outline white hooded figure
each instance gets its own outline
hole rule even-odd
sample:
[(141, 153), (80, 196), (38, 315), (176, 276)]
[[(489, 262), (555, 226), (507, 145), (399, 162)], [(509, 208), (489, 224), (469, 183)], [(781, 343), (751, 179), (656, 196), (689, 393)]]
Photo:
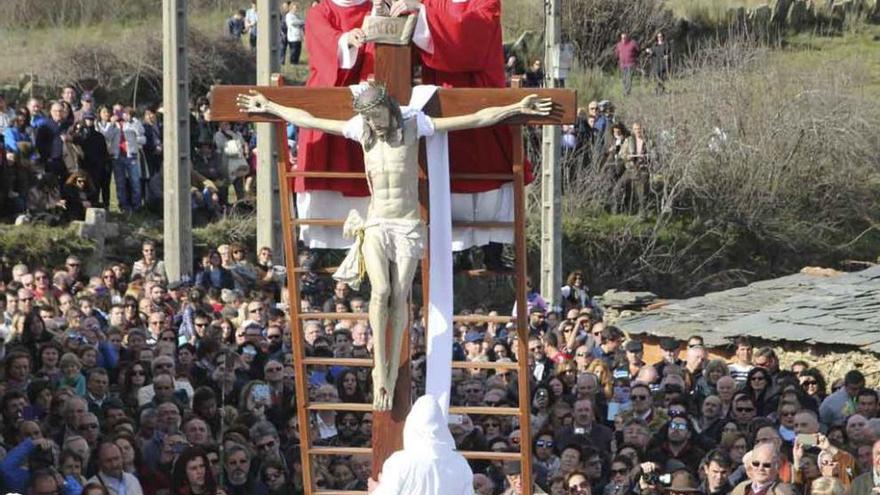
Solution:
[(435, 396), (425, 394), (416, 401), (406, 419), (403, 434), (403, 450), (396, 452), (385, 461), (378, 486), (370, 491), (371, 495), (474, 495), (472, 470), (463, 456), (455, 451), (455, 443)]

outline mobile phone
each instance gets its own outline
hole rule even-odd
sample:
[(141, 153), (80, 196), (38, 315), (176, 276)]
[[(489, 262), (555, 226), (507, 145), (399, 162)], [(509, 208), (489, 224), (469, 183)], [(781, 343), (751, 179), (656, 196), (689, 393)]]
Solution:
[(574, 434), (578, 435), (582, 435), (586, 432), (585, 428), (579, 427), (575, 427), (574, 430)]
[(817, 434), (798, 434), (796, 438), (799, 444), (805, 447), (811, 447), (817, 444)]
[(267, 403), (269, 402), (270, 394), (269, 386), (266, 384), (258, 384), (253, 387), (251, 391), (252, 399), (256, 402), (263, 401), (261, 402)]
[(459, 425), (463, 424), (464, 421), (462, 416), (458, 414), (449, 414), (448, 424), (455, 425)]

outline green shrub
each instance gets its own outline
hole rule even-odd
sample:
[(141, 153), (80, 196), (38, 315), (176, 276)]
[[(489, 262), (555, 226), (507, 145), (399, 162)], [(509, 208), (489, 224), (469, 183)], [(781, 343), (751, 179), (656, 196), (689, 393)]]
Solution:
[(220, 245), (235, 242), (250, 246), (256, 246), (256, 216), (252, 214), (246, 214), (237, 215), (231, 214), (218, 221), (193, 229), (193, 238), (194, 250), (197, 255), (206, 253), (208, 249), (212, 249)]
[(8, 259), (12, 263), (24, 263), (31, 267), (36, 266), (43, 266), (54, 267), (63, 265), (67, 256), (76, 255), (85, 258), (93, 249), (92, 242), (78, 236), (76, 227), (70, 225), (62, 227), (51, 227), (43, 225), (0, 225), (0, 256)]

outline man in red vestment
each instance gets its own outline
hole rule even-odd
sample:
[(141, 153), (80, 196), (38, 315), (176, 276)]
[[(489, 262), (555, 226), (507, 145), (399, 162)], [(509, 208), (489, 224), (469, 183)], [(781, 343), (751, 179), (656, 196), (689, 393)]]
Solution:
[[(373, 48), (364, 43), (365, 35), (360, 28), (366, 15), (370, 13), (372, 2), (368, 0), (326, 0), (310, 9), (307, 14), (305, 40), (309, 55), (310, 74), (306, 87), (346, 86), (360, 83), (373, 73)], [(322, 132), (303, 128), (298, 135), (298, 169), (303, 170), (331, 170), (341, 172), (364, 172), (363, 151), (357, 143), (339, 136), (326, 135)], [(364, 180), (350, 180), (311, 179), (298, 178), (295, 182), (295, 192), (303, 192), (309, 190), (334, 190), (350, 196), (365, 196), (369, 194)]]
[[(418, 14), (419, 20), (413, 40), (417, 47), (422, 66), (422, 83), (446, 87), (505, 87), (505, 78), (501, 20), (501, 0), (398, 0), (392, 3), (391, 14), (398, 15), (413, 12)], [(346, 86), (366, 80), (373, 70), (373, 47), (362, 47), (363, 32), (359, 28), (373, 4), (367, 0), (326, 0), (308, 12), (306, 35), (311, 71), (307, 86)], [(493, 128), (454, 132), (449, 135), (451, 173), (511, 173), (512, 139), (507, 125)], [(453, 181), (453, 193), (478, 193), (454, 197), (453, 208), (471, 211), (453, 211), (453, 217), (468, 220), (512, 220), (512, 188), (509, 181)], [(363, 171), (362, 151), (351, 142), (304, 129), (300, 135), (298, 166), (300, 170)], [(365, 196), (369, 194), (365, 182), (361, 180), (300, 179), (295, 183), (297, 192), (321, 190), (337, 191), (346, 196)], [(473, 244), (489, 244), (486, 255), (490, 268), (500, 269), (501, 245), (489, 241), (513, 239), (512, 232), (496, 236), (474, 237)], [(321, 203), (313, 202), (309, 205), (317, 211)]]

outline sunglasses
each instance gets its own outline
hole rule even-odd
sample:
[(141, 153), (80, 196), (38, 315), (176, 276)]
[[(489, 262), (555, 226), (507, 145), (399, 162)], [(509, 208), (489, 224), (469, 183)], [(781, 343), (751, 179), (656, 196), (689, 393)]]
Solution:
[(741, 413), (748, 412), (754, 412), (755, 410), (755, 408), (743, 407), (738, 407), (737, 406), (736, 411)]
[(757, 468), (771, 469), (773, 467), (772, 463), (762, 463), (758, 461), (752, 461), (751, 463), (752, 467)]
[(535, 447), (547, 448), (551, 448), (554, 446), (554, 442), (551, 440), (537, 440), (535, 444), (537, 446)]
[(813, 380), (807, 380), (803, 382), (802, 381), (802, 386), (807, 387), (811, 386), (815, 386), (818, 384), (817, 381)]
[(688, 429), (687, 425), (682, 423), (671, 423), (670, 425), (670, 429), (675, 430), (684, 431)]

